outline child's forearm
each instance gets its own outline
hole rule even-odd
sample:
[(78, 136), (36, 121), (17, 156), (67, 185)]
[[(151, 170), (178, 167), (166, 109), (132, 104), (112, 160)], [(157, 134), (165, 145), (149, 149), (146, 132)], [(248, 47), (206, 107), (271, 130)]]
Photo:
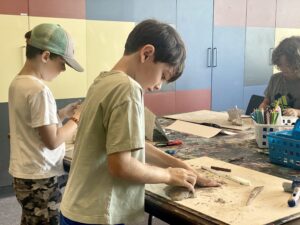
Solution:
[(157, 166), (165, 168), (170, 167), (177, 168), (181, 168), (186, 169), (192, 171), (197, 174), (198, 174), (195, 169), (192, 168), (192, 167), (182, 160), (181, 160), (170, 155), (165, 153), (151, 144), (146, 142), (146, 162), (154, 165)]
[(48, 125), (40, 127), (37, 128), (38, 131), (42, 141), (47, 148), (51, 150), (55, 149), (67, 140), (69, 140), (73, 135), (76, 130), (78, 125), (73, 121), (69, 120), (71, 121), (66, 122), (63, 127), (58, 127), (57, 124)]
[(175, 167), (186, 168), (182, 160), (180, 160), (168, 154), (164, 153), (164, 152), (153, 145), (149, 143), (146, 142), (145, 150), (146, 158), (146, 162), (153, 165), (165, 168), (170, 167)]
[(196, 181), (196, 177), (194, 173), (188, 170), (181, 168), (173, 168), (171, 167), (167, 168), (163, 168), (143, 163), (134, 158), (131, 157), (131, 151), (127, 151), (125, 152), (115, 153), (108, 156), (108, 161), (109, 171), (112, 176), (120, 178), (126, 180), (138, 183), (150, 183), (154, 184), (158, 183), (162, 183), (186, 187), (192, 190), (194, 185)]

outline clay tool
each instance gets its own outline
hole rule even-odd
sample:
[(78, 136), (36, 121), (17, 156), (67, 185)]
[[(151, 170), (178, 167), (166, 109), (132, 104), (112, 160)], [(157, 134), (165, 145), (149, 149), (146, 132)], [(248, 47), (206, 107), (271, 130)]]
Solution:
[(243, 178), (242, 178), (235, 176), (229, 174), (221, 173), (210, 168), (206, 166), (201, 166), (201, 168), (210, 172), (220, 177), (224, 177), (225, 178), (233, 181), (242, 185), (249, 186), (251, 185), (251, 182)]
[(250, 205), (250, 204), (258, 195), (264, 188), (264, 186), (258, 186), (254, 188), (253, 188), (251, 192), (250, 193), (250, 194), (246, 203), (246, 206)]
[(231, 172), (231, 169), (227, 168), (219, 167), (215, 166), (211, 166), (211, 169), (221, 171), (227, 172)]
[(240, 161), (243, 161), (244, 157), (234, 157), (236, 158), (232, 158), (227, 161), (231, 163), (232, 162)]
[(170, 140), (172, 141), (157, 143), (154, 145), (157, 147), (163, 147), (170, 146), (181, 145), (183, 142), (180, 140)]

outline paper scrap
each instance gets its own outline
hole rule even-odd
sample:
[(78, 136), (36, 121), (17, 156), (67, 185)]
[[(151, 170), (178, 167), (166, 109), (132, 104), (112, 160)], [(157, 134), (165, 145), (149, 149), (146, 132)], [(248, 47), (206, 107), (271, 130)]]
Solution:
[(213, 137), (218, 134), (221, 130), (222, 129), (210, 127), (193, 123), (177, 120), (172, 124), (165, 128), (169, 129), (185, 133), (191, 134), (202, 137), (209, 138)]
[(164, 116), (165, 118), (169, 118), (179, 120), (196, 123), (200, 124), (203, 123), (209, 123), (217, 125), (222, 128), (225, 128), (237, 130), (245, 130), (250, 128), (251, 127), (247, 124), (242, 125), (244, 126), (240, 126), (232, 125), (232, 123), (228, 121), (228, 116), (227, 112), (219, 112), (207, 110), (199, 110), (201, 111), (196, 111), (192, 112), (177, 114)]

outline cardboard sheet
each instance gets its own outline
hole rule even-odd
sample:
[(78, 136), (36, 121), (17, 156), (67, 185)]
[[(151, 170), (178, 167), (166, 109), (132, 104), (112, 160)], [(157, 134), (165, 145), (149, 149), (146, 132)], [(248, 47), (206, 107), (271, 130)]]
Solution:
[(207, 110), (202, 110), (193, 112), (178, 114), (163, 116), (166, 118), (168, 118), (180, 120), (194, 123), (205, 124), (205, 123), (212, 124), (219, 126), (221, 128), (226, 128), (238, 130), (245, 130), (250, 128), (250, 124), (246, 123), (243, 124), (243, 126), (238, 126), (234, 125), (229, 121), (228, 120), (228, 116), (227, 112), (218, 112)]
[(172, 124), (165, 128), (177, 131), (194, 135), (202, 137), (209, 138), (213, 137), (219, 133), (220, 131), (221, 133), (221, 129), (197, 124), (183, 121), (177, 120)]
[[(299, 207), (289, 208), (287, 202), (291, 194), (283, 191), (282, 184), (284, 182), (288, 182), (288, 180), (266, 174), (221, 161), (207, 157), (198, 158), (186, 161), (191, 165), (198, 170), (204, 165), (210, 167), (212, 165), (231, 169), (231, 174), (247, 180), (251, 182), (251, 186), (244, 186), (225, 178), (221, 178), (208, 172), (203, 171), (203, 174), (207, 177), (213, 178), (217, 180), (221, 180), (227, 182), (222, 187), (214, 188), (200, 188), (196, 189), (197, 198), (192, 198), (175, 202), (178, 204), (192, 209), (232, 225), (254, 225), (265, 224), (299, 213)], [(151, 192), (163, 197), (169, 199), (165, 194), (164, 188), (167, 186), (163, 184), (157, 184), (153, 185), (147, 185), (146, 189)], [(246, 206), (247, 200), (252, 189), (257, 186), (264, 186), (263, 191), (252, 201), (250, 205)]]

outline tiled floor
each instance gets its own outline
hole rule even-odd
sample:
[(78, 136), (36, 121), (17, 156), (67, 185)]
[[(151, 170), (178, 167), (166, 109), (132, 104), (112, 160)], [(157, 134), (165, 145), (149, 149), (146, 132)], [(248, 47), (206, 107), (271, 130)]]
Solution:
[[(20, 225), (21, 208), (17, 201), (12, 188), (13, 187), (9, 186), (7, 187), (0, 187), (0, 225)], [(156, 218), (155, 217), (152, 221), (152, 225), (167, 225), (167, 224), (163, 222)], [(149, 215), (145, 213), (145, 219), (142, 223), (134, 224), (130, 223), (125, 225), (147, 225), (148, 216)]]

